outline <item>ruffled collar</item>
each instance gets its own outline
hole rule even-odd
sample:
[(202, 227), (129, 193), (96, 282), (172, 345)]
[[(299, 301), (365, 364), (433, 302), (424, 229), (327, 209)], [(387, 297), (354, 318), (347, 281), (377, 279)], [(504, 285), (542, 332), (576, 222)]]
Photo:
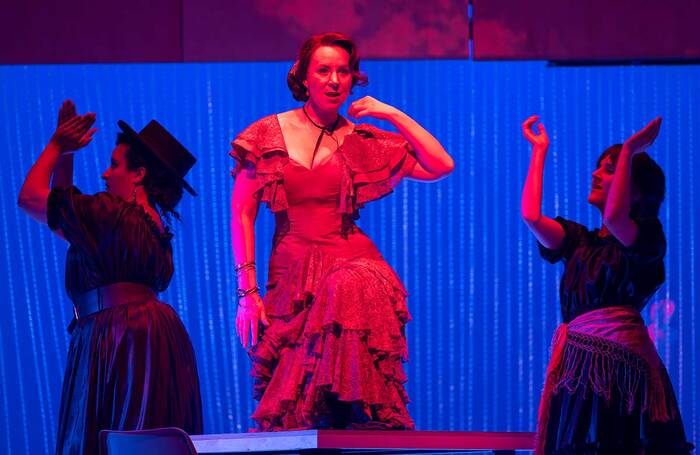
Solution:
[[(386, 131), (369, 124), (357, 124), (344, 138), (343, 142), (335, 152), (343, 161), (340, 184), (341, 192), (339, 211), (356, 218), (358, 209), (365, 203), (382, 197), (390, 193), (402, 178), (410, 173), (416, 162), (405, 139), (399, 134)], [(271, 114), (253, 123), (240, 133), (232, 142), (232, 149), (228, 154), (238, 162), (231, 174), (235, 176), (247, 166), (255, 168), (254, 174), (260, 192), (259, 201), (267, 203), (272, 212), (279, 212), (288, 209), (288, 203), (284, 185), (284, 170), (291, 160), (288, 153), (281, 127), (277, 114)]]
[[(257, 120), (258, 132), (265, 131), (265, 134), (255, 134), (255, 144), (261, 152), (281, 152), (286, 160), (290, 158), (278, 114), (272, 114)], [(343, 138), (343, 143), (338, 147), (338, 151), (343, 152), (346, 147), (346, 143), (351, 144), (355, 141), (361, 141), (364, 139), (373, 139), (380, 138), (388, 133), (379, 128), (370, 124), (361, 123), (359, 124), (354, 124), (352, 131)]]

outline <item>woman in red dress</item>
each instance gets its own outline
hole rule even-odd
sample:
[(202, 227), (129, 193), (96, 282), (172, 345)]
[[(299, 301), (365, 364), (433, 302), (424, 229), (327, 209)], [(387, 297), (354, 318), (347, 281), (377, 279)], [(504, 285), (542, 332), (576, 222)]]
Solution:
[[(236, 327), (243, 346), (250, 344), (258, 407), (252, 416), (262, 431), (314, 428), (377, 428), (412, 429), (414, 425), (406, 409), (408, 398), (403, 386), (406, 380), (402, 364), (408, 358), (404, 326), (409, 319), (404, 286), (368, 237), (354, 223), (363, 204), (389, 194), (403, 177), (433, 182), (453, 171), (453, 161), (438, 141), (410, 117), (395, 108), (368, 96), (353, 102), (347, 113), (354, 118), (372, 117), (389, 121), (400, 133), (393, 133), (365, 124), (354, 124), (338, 113), (355, 84), (367, 84), (367, 77), (360, 72), (358, 54), (354, 43), (343, 34), (327, 33), (310, 37), (302, 47), (298, 60), (288, 74), (288, 84), (295, 99), (304, 102), (303, 107), (263, 118), (246, 128), (232, 143), (231, 155), (237, 162), (232, 200), (231, 233), (239, 288)], [(261, 297), (256, 281), (254, 258), (254, 224), (260, 201), (265, 202), (275, 215), (276, 226), (265, 297)]]

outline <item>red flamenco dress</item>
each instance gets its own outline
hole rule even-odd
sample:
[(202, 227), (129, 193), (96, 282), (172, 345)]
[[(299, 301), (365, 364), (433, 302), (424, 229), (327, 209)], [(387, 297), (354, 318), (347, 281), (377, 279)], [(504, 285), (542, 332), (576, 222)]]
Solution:
[(231, 155), (238, 163), (233, 175), (244, 169), (254, 173), (259, 185), (258, 197), (267, 204), (277, 219), (264, 303), (271, 325), (265, 329), (260, 341), (249, 351), (255, 380), (254, 395), (259, 404), (252, 416), (261, 431), (272, 431), (321, 428), (413, 429), (414, 425), (407, 411), (408, 398), (403, 385), (407, 380), (402, 364), (408, 356), (404, 327), (410, 317), (406, 303), (407, 294), (400, 280), (371, 241), (354, 223), (363, 204), (389, 194), (402, 178), (411, 173), (416, 163), (408, 144), (401, 136), (369, 125), (357, 125), (341, 146), (325, 161), (309, 169), (289, 158), (277, 115), (270, 115), (250, 125), (232, 143)]

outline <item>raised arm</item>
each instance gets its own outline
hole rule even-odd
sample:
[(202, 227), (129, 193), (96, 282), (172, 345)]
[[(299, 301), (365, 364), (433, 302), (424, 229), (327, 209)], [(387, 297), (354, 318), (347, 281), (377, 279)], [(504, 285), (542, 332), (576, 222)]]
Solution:
[(609, 231), (625, 246), (631, 246), (636, 239), (638, 232), (638, 224), (630, 218), (632, 187), (632, 162), (635, 155), (644, 151), (652, 145), (659, 133), (662, 119), (658, 117), (625, 141), (622, 147), (618, 157), (613, 178), (608, 195), (603, 216), (603, 222)]
[(254, 227), (259, 205), (259, 201), (255, 196), (258, 186), (253, 174), (254, 170), (245, 168), (237, 174), (233, 189), (231, 203), (231, 237), (238, 284), (238, 307), (236, 319), (236, 330), (243, 346), (254, 345), (258, 338), (258, 326), (260, 321), (265, 325), (270, 325), (264, 310), (262, 299), (258, 290), (255, 263), (255, 240)]
[(87, 145), (92, 139), (95, 129), (90, 129), (95, 120), (95, 113), (89, 113), (74, 117), (58, 126), (47, 145), (31, 168), (24, 181), (18, 197), (18, 206), (38, 222), (46, 223), (46, 212), (50, 190), (51, 178), (57, 163), (62, 154), (75, 151)]
[[(72, 153), (62, 153), (59, 157), (56, 164), (51, 181), (51, 188), (68, 188), (72, 186), (73, 182), (73, 166), (74, 162)], [(73, 118), (77, 115), (76, 107), (72, 100), (65, 100), (59, 111), (57, 125), (58, 126)]]
[(561, 247), (564, 241), (565, 233), (561, 225), (551, 218), (545, 216), (541, 214), (544, 162), (549, 144), (549, 140), (543, 123), (537, 125), (540, 134), (536, 134), (531, 127), (538, 121), (539, 117), (534, 115), (523, 122), (522, 129), (524, 136), (532, 145), (532, 153), (527, 176), (523, 190), (521, 201), (521, 215), (525, 223), (538, 240), (546, 247), (550, 249), (557, 249)]
[(435, 181), (451, 173), (454, 168), (454, 162), (452, 158), (445, 150), (438, 140), (418, 123), (406, 114), (394, 107), (379, 101), (372, 97), (366, 96), (352, 103), (348, 110), (348, 114), (357, 119), (368, 116), (389, 121), (409, 143), (415, 151), (418, 163), (410, 177), (417, 180)]

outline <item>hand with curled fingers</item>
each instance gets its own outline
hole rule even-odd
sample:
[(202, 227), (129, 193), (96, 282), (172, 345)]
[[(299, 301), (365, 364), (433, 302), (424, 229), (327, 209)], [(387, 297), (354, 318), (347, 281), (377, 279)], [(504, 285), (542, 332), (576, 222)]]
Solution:
[(631, 136), (624, 142), (623, 147), (630, 151), (632, 156), (645, 151), (654, 143), (660, 131), (662, 121), (662, 117), (657, 117), (646, 125), (645, 127)]
[(366, 96), (353, 102), (348, 109), (348, 115), (358, 119), (368, 116), (371, 117), (384, 120), (389, 120), (394, 114), (401, 112), (391, 105), (384, 103), (370, 96)]
[(533, 148), (539, 151), (546, 151), (549, 145), (549, 138), (542, 122), (538, 123), (537, 127), (539, 134), (535, 133), (532, 128), (539, 119), (539, 115), (534, 115), (526, 119), (522, 124), (522, 129), (524, 137), (532, 144)]
[(256, 292), (239, 299), (236, 320), (236, 330), (239, 338), (244, 348), (247, 348), (250, 340), (250, 346), (256, 345), (259, 335), (259, 322), (268, 327), (270, 323), (264, 309), (264, 305), (261, 296)]
[(84, 147), (91, 142), (93, 136), (97, 129), (92, 127), (96, 119), (95, 113), (88, 113), (81, 115), (77, 115), (75, 105), (71, 100), (65, 100), (59, 110), (57, 123), (57, 127), (51, 138), (51, 142), (58, 146), (62, 153), (68, 153), (76, 151)]

